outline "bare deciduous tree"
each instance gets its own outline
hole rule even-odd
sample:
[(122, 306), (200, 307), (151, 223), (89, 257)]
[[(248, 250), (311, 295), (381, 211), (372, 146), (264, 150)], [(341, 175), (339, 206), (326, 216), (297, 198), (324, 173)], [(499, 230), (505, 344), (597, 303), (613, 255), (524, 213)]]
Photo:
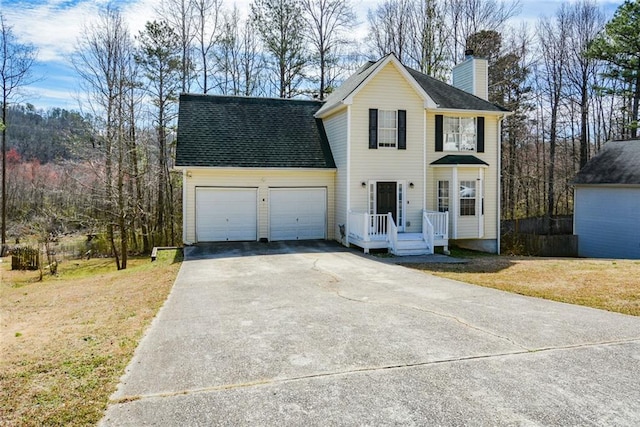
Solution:
[[(73, 60), (74, 68), (81, 78), (83, 87), (87, 96), (87, 102), (95, 116), (103, 118), (103, 125), (101, 143), (102, 152), (97, 163), (95, 156), (91, 161), (96, 162), (95, 173), (101, 176), (104, 192), (94, 189), (99, 199), (106, 224), (107, 236), (116, 260), (117, 269), (125, 269), (127, 265), (129, 230), (127, 219), (130, 214), (129, 194), (125, 194), (125, 182), (131, 175), (128, 154), (130, 128), (135, 128), (135, 124), (127, 114), (129, 108), (127, 96), (135, 85), (134, 73), (131, 64), (133, 52), (133, 44), (127, 27), (119, 10), (108, 8), (99, 13), (96, 23), (86, 27), (80, 39)], [(116, 227), (119, 232), (119, 246), (116, 241)]]
[(1, 244), (0, 253), (4, 255), (6, 240), (7, 201), (6, 186), (6, 170), (7, 124), (7, 112), (8, 106), (21, 88), (31, 83), (32, 76), (31, 71), (36, 59), (37, 51), (33, 45), (19, 42), (12, 31), (12, 27), (6, 23), (4, 16), (0, 13), (0, 82), (2, 109), (0, 132), (2, 139), (2, 209)]
[(308, 63), (308, 56), (304, 41), (304, 23), (302, 7), (299, 0), (256, 0), (251, 5), (251, 19), (261, 37), (265, 49), (270, 55), (274, 73), (274, 83), (278, 91), (278, 96), (282, 98), (290, 98), (296, 95), (304, 77), (304, 70)]
[(221, 12), (221, 0), (192, 0), (193, 4), (193, 9), (195, 13), (194, 32), (197, 44), (196, 48), (199, 56), (199, 64), (197, 70), (199, 77), (198, 82), (202, 88), (202, 92), (206, 94), (212, 89), (210, 79), (213, 70), (213, 66), (210, 61), (216, 41), (220, 36), (219, 24)]
[(162, 0), (159, 7), (156, 11), (160, 17), (174, 32), (174, 42), (178, 44), (180, 51), (180, 70), (181, 92), (189, 92), (194, 76), (194, 67), (192, 58), (193, 50), (193, 41), (196, 36), (196, 29), (199, 25), (197, 18), (198, 3), (202, 3), (202, 1), (194, 0)]
[(323, 100), (327, 92), (332, 90), (330, 78), (332, 74), (330, 70), (335, 69), (339, 62), (339, 49), (350, 42), (347, 35), (349, 29), (355, 24), (355, 15), (349, 0), (301, 0), (302, 7), (305, 13), (305, 18), (309, 41), (313, 49), (312, 61), (317, 65), (319, 82), (318, 99)]

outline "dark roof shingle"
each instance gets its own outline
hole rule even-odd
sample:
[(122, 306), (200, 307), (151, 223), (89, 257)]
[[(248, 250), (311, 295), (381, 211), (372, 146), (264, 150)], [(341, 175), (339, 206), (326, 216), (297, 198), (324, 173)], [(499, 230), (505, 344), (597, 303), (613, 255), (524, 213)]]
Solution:
[(488, 166), (488, 163), (472, 155), (447, 155), (431, 163), (431, 165), (484, 165)]
[(598, 154), (588, 161), (586, 165), (578, 172), (573, 184), (640, 184), (640, 140), (630, 140), (628, 141), (613, 141), (606, 143)]
[(475, 110), (486, 111), (507, 112), (508, 110), (504, 108), (448, 84), (410, 68), (405, 67), (415, 80), (440, 108), (447, 109)]
[(321, 102), (301, 100), (182, 94), (180, 99), (176, 156), (176, 166), (224, 167), (295, 168), (336, 168), (321, 120), (315, 120), (314, 113), (322, 106)]

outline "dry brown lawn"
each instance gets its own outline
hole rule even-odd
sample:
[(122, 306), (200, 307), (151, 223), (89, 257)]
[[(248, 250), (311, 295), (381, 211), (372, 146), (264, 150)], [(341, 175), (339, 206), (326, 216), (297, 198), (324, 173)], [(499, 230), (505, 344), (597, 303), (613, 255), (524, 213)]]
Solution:
[(405, 265), (439, 276), (477, 285), (494, 288), (525, 295), (608, 310), (636, 316), (640, 316), (640, 260), (613, 260), (488, 256), (465, 252), (453, 253), (468, 259), (468, 264), (431, 264)]
[(38, 282), (39, 272), (11, 271), (10, 258), (4, 258), (0, 268), (0, 425), (92, 425), (99, 420), (144, 331), (166, 298), (175, 279), (181, 259), (176, 251), (162, 251), (156, 263), (151, 263), (148, 258), (130, 260), (128, 270), (116, 272), (113, 260), (103, 259), (68, 261), (60, 264), (58, 277), (46, 276), (42, 282)]

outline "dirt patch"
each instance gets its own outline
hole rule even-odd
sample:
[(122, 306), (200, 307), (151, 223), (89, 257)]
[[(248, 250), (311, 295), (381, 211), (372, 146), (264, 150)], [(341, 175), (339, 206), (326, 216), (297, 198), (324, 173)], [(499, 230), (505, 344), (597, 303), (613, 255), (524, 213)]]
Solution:
[(435, 275), (477, 285), (499, 289), (520, 294), (591, 307), (640, 316), (640, 260), (609, 260), (492, 256), (485, 256), (457, 254), (468, 259), (468, 264), (428, 264), (406, 265)]
[(128, 270), (116, 271), (112, 260), (100, 259), (70, 261), (60, 264), (59, 277), (46, 276), (43, 282), (38, 282), (39, 272), (10, 271), (10, 259), (5, 258), (0, 266), (1, 275), (0, 296), (0, 417), (5, 425), (83, 425), (94, 424), (101, 418), (109, 397), (113, 392), (144, 331), (168, 295), (181, 263), (176, 252), (163, 253), (157, 262), (151, 263), (148, 258), (131, 260)]

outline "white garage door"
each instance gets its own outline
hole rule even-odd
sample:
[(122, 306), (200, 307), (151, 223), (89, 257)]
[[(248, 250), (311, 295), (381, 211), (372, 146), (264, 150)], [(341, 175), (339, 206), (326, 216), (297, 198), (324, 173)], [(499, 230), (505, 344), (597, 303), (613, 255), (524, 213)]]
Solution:
[(575, 204), (574, 227), (575, 233), (578, 237), (578, 252), (580, 256), (592, 257), (640, 259), (640, 227), (638, 227), (638, 217), (640, 210), (640, 188), (588, 187), (576, 187), (575, 196)]
[(253, 188), (196, 188), (196, 237), (198, 242), (223, 241), (257, 241), (257, 189)]
[(270, 193), (269, 215), (270, 219), (270, 240), (274, 241), (281, 240), (297, 240), (320, 239), (326, 238), (326, 188), (271, 188)]

